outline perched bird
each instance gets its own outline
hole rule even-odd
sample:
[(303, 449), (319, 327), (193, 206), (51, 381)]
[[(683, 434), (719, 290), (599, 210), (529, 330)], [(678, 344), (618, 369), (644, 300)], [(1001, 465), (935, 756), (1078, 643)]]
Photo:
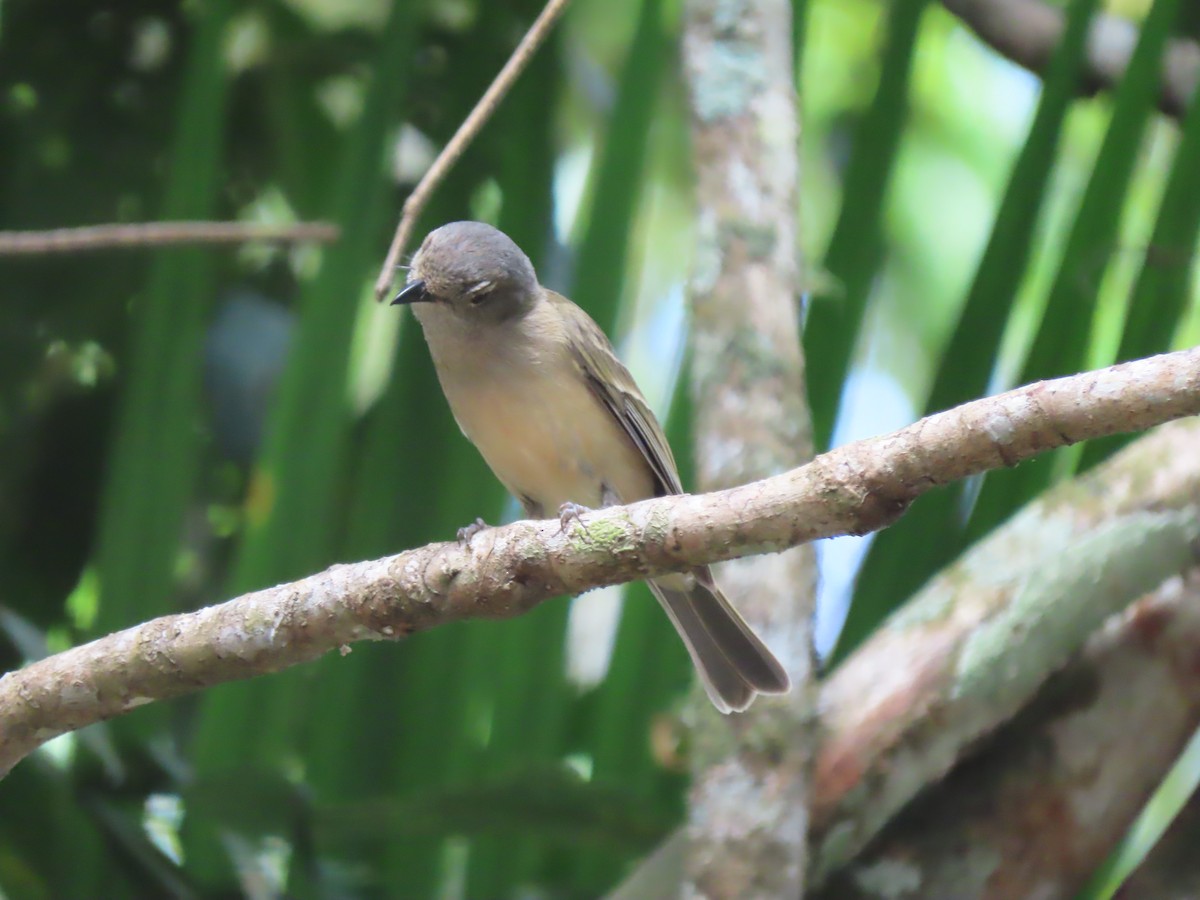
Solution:
[[(427, 340), (440, 382), (457, 423), (500, 480), (520, 501), (529, 517), (578, 516), (581, 507), (608, 506), (682, 492), (676, 465), (661, 427), (600, 327), (572, 301), (540, 285), (530, 260), (509, 237), (487, 224), (466, 221), (447, 224), (430, 233), (413, 259), (406, 284), (392, 304), (411, 304)], [(745, 710), (758, 693), (785, 693), (790, 685), (784, 669), (717, 588), (707, 566), (661, 577), (648, 582), (685, 644), (711, 700), (721, 712)]]

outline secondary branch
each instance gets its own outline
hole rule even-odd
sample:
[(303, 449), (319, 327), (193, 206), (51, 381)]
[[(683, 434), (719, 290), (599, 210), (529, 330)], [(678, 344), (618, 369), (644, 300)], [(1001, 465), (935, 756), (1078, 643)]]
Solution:
[(115, 223), (40, 231), (0, 231), (0, 256), (27, 255), (196, 244), (234, 244), (254, 241), (275, 242), (306, 242), (329, 243), (338, 239), (340, 231), (336, 225), (325, 222), (304, 222), (284, 224), (226, 221), (167, 221), (140, 223)]

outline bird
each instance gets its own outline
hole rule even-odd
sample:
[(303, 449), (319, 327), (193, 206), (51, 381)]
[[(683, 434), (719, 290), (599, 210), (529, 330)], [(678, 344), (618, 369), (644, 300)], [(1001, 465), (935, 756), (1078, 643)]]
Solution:
[[(391, 302), (410, 306), (423, 331), (441, 386), (457, 424), (504, 486), (520, 501), (528, 517), (542, 520), (558, 510), (563, 526), (591, 509), (684, 492), (664, 431), (601, 328), (584, 310), (563, 295), (542, 286), (528, 256), (505, 233), (483, 222), (456, 221), (430, 231), (411, 261), (405, 284)], [(746, 710), (758, 694), (786, 694), (790, 686), (785, 669), (719, 590), (707, 565), (650, 579), (648, 584), (680, 636), (713, 705), (722, 713)], [(459, 534), (468, 541), (481, 522)]]

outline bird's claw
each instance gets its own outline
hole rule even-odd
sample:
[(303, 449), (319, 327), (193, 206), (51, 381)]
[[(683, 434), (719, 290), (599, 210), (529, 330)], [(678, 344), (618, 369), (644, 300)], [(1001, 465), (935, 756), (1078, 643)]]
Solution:
[(474, 522), (458, 529), (457, 536), (459, 543), (465, 546), (469, 546), (474, 536), (488, 527), (482, 518), (477, 518)]
[(569, 523), (573, 520), (578, 523), (585, 533), (589, 533), (587, 527), (582, 518), (582, 514), (594, 511), (587, 507), (572, 502), (568, 502), (560, 505), (559, 512), (560, 530), (565, 533), (568, 529)]

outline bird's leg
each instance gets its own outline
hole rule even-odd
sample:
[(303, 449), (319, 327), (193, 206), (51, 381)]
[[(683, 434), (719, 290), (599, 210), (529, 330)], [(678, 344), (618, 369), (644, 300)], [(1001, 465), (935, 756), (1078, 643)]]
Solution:
[[(594, 509), (568, 501), (559, 508), (560, 529), (565, 532), (569, 523), (572, 519), (578, 522), (581, 528), (587, 533), (587, 528), (582, 519), (582, 513), (593, 513)], [(601, 487), (601, 507), (607, 507), (621, 504), (621, 499), (614, 490), (602, 482)]]
[(458, 541), (465, 546), (469, 546), (474, 536), (489, 527), (482, 518), (477, 518), (474, 522), (458, 529), (457, 534)]
[(568, 501), (560, 506), (559, 511), (560, 530), (566, 533), (569, 523), (573, 520), (577, 522), (586, 534), (588, 530), (582, 519), (582, 514), (593, 512), (591, 508)]

